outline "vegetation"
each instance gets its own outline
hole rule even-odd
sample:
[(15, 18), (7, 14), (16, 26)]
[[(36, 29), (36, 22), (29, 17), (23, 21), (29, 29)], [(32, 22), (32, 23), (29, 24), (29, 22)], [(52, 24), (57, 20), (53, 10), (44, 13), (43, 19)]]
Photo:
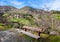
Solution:
[[(38, 9), (34, 9), (30, 7), (26, 7), (22, 8), (19, 10), (18, 10), (15, 8), (13, 8), (17, 10), (17, 11), (12, 10), (14, 11), (11, 10), (11, 12), (9, 6), (8, 9), (3, 12), (3, 16), (1, 13), (0, 16), (1, 14), (0, 19), (0, 30), (6, 30), (12, 28), (21, 28), (25, 25), (35, 27), (43, 28), (43, 29), (45, 34), (41, 34), (41, 39), (39, 41), (25, 35), (22, 35), (22, 37), (23, 37), (30, 41), (31, 42), (31, 41), (36, 42), (60, 42), (60, 34), (59, 36), (51, 35), (46, 33), (45, 32), (46, 32), (50, 31), (48, 32), (54, 31), (58, 31), (56, 32), (60, 33), (60, 11), (55, 11), (51, 14), (49, 14), (51, 13), (43, 10)], [(1, 9), (3, 9), (2, 7)], [(17, 19), (17, 17), (18, 17), (18, 18)], [(57, 28), (58, 28), (58, 29), (57, 30)], [(53, 29), (53, 30), (52, 31), (52, 29)]]
[[(27, 35), (22, 34), (19, 36), (24, 38), (29, 42), (60, 42), (60, 36), (51, 35), (47, 34), (41, 34), (40, 40), (37, 40), (33, 38), (27, 36)], [(23, 40), (24, 40), (24, 39), (23, 38)]]
[(53, 14), (52, 16), (58, 20), (60, 20), (60, 14)]
[(9, 29), (8, 26), (4, 25), (5, 24), (0, 23), (0, 31)]

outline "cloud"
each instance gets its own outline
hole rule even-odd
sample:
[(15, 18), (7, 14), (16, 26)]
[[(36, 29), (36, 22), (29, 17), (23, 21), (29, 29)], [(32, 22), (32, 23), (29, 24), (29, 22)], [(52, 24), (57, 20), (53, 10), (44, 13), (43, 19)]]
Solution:
[(54, 1), (47, 3), (45, 3), (46, 7), (43, 5), (41, 6), (47, 8), (49, 8), (51, 10), (60, 10), (60, 0), (54, 0)]
[(35, 8), (46, 9), (48, 8), (49, 10), (53, 10), (51, 9), (56, 10), (60, 10), (60, 0), (0, 0), (0, 5), (7, 5), (14, 6), (18, 8), (20, 7), (20, 8), (27, 5), (27, 6), (31, 6)]
[(46, 2), (46, 0), (32, 0), (28, 2), (32, 7), (36, 8), (43, 9), (43, 7)]
[(9, 3), (17, 8), (21, 8), (22, 7), (26, 5), (24, 4), (25, 2), (15, 0), (11, 1), (13, 0), (10, 0)]
[(24, 3), (26, 2), (14, 0), (1, 0), (0, 3), (0, 5), (8, 5), (13, 6), (17, 8), (20, 8), (26, 5)]
[(43, 1), (39, 0), (34, 0), (36, 1), (30, 1), (28, 2), (32, 5), (31, 6), (42, 9), (49, 10), (60, 10), (60, 0), (41, 0)]
[(51, 8), (51, 9), (55, 9), (56, 10), (60, 8), (60, 0), (56, 0), (52, 3)]
[(18, 5), (23, 5), (24, 3), (24, 2), (12, 1), (10, 1), (11, 4)]

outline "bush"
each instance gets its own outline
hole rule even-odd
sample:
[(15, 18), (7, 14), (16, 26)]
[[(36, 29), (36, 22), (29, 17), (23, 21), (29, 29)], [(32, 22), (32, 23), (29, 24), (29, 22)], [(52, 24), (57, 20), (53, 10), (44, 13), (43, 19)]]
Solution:
[(0, 31), (3, 30), (5, 30), (9, 28), (5, 25), (1, 23), (0, 24)]

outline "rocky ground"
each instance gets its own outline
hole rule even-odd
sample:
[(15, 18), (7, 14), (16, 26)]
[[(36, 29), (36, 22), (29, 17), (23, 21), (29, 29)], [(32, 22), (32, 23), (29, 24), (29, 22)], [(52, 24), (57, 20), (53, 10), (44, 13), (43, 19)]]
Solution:
[(21, 37), (20, 36), (18, 32), (16, 32), (16, 30), (13, 32), (12, 32), (8, 30), (4, 31), (0, 31), (0, 42), (27, 42), (27, 40)]

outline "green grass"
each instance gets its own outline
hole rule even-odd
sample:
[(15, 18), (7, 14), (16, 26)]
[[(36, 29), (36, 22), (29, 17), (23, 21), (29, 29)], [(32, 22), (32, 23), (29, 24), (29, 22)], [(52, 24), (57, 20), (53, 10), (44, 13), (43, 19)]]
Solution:
[(1, 23), (0, 24), (0, 31), (3, 30), (7, 30), (8, 28), (8, 27)]
[(47, 42), (60, 42), (60, 36), (51, 35), (45, 34), (41, 34), (41, 36), (43, 39), (44, 40)]
[(39, 35), (43, 38), (46, 38), (50, 35), (46, 34), (41, 34)]
[(29, 21), (23, 18), (11, 18), (10, 21), (17, 22), (27, 25), (31, 24), (30, 23)]
[(49, 39), (50, 42), (60, 42), (60, 36), (50, 36)]
[(52, 14), (52, 15), (55, 19), (60, 20), (60, 14)]
[[(35, 39), (26, 35), (22, 34), (20, 34), (20, 38), (24, 38), (23, 41), (25, 39), (30, 42), (60, 42), (60, 36), (51, 35), (47, 34), (41, 33), (40, 38), (40, 40)], [(34, 34), (38, 35), (37, 34), (36, 32), (34, 33), (32, 34)], [(12, 32), (14, 31), (13, 29)]]
[(30, 41), (35, 42), (60, 42), (60, 36), (57, 36), (45, 34), (41, 34), (41, 36), (40, 40), (37, 40), (28, 36), (24, 35), (22, 36), (25, 38)]
[(29, 25), (33, 26), (37, 26), (35, 22), (33, 21), (36, 21), (32, 18), (28, 19), (22, 18), (10, 18), (9, 21), (12, 22), (18, 22), (25, 25), (29, 26)]

